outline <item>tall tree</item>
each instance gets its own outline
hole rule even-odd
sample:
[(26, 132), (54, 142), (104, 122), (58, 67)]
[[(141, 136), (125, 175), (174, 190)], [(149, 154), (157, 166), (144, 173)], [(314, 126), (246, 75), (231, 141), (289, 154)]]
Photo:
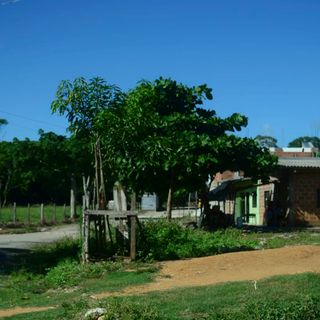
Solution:
[(67, 81), (62, 81), (57, 90), (55, 99), (51, 105), (52, 112), (62, 115), (66, 115), (69, 122), (69, 130), (77, 137), (83, 140), (84, 143), (89, 142), (92, 146), (94, 156), (95, 168), (95, 179), (97, 194), (97, 204), (100, 209), (105, 209), (106, 205), (106, 198), (103, 166), (101, 161), (102, 157), (100, 143), (100, 136), (95, 127), (95, 121), (98, 114), (105, 109), (121, 103), (123, 95), (119, 88), (114, 85), (107, 84), (103, 79), (97, 77), (87, 81), (83, 77), (75, 79), (73, 82)]
[(257, 135), (254, 139), (256, 140), (261, 147), (266, 148), (277, 148), (277, 139), (271, 136)]
[(289, 141), (288, 147), (302, 147), (303, 143), (307, 143), (310, 142), (314, 145), (313, 146), (320, 149), (320, 138), (315, 136), (303, 136), (295, 139), (290, 142)]
[(209, 176), (225, 169), (237, 170), (241, 169), (254, 176), (266, 176), (269, 168), (275, 163), (275, 159), (264, 149), (258, 146), (254, 139), (242, 139), (230, 133), (241, 130), (247, 123), (247, 118), (242, 115), (236, 113), (224, 119), (217, 116), (215, 111), (201, 107), (206, 99), (212, 100), (212, 90), (205, 85), (189, 87), (170, 79), (159, 78), (153, 82), (143, 81), (139, 83), (137, 87), (128, 93), (125, 104), (121, 108), (105, 110), (98, 118), (98, 122), (102, 135), (103, 146), (105, 150), (106, 162), (110, 167), (118, 180), (136, 192), (156, 192), (162, 194), (167, 190), (167, 217), (171, 220), (172, 199), (174, 191), (183, 188), (187, 190), (201, 190), (203, 195), (207, 192), (206, 182)]

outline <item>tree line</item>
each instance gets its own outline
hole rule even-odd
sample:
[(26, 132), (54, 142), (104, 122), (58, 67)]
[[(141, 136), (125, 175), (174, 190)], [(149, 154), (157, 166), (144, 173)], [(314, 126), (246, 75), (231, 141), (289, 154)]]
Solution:
[(16, 202), (20, 204), (35, 203), (52, 203), (61, 204), (69, 202), (71, 181), (74, 179), (81, 187), (81, 174), (91, 174), (92, 167), (90, 150), (88, 149), (88, 145), (83, 144), (73, 137), (70, 138), (50, 132), (45, 132), (39, 129), (39, 138), (36, 142), (29, 139), (21, 140), (15, 138), (12, 142), (4, 141), (0, 141), (0, 205), (4, 206), (9, 203)]
[[(303, 146), (303, 144), (307, 143), (311, 143), (314, 147), (320, 149), (320, 138), (315, 136), (304, 136), (296, 138), (288, 143), (288, 147), (290, 147), (295, 148), (293, 147), (299, 148)], [(261, 147), (270, 148), (278, 148), (278, 140), (275, 138), (271, 136), (265, 135), (258, 135), (254, 138), (259, 144)]]
[[(188, 86), (171, 79), (161, 77), (153, 81), (141, 81), (132, 89), (126, 92), (100, 78), (86, 79), (81, 77), (71, 81), (62, 81), (57, 89), (55, 98), (51, 105), (52, 112), (68, 117), (70, 138), (39, 130), (39, 141), (21, 140), (15, 139), (11, 142), (0, 142), (0, 195), (2, 205), (9, 201), (30, 202), (66, 202), (75, 183), (82, 187), (77, 189), (86, 195), (86, 205), (93, 202), (96, 208), (105, 209), (109, 198), (108, 193), (116, 183), (122, 186), (130, 200), (134, 200), (145, 192), (156, 193), (167, 201), (167, 214), (170, 219), (173, 198), (176, 193), (198, 191), (204, 205), (208, 207), (206, 196), (209, 184), (215, 173), (230, 170), (236, 171), (241, 170), (254, 179), (266, 179), (278, 160), (254, 139), (239, 137), (236, 133), (247, 126), (248, 118), (237, 112), (225, 118), (219, 117), (212, 107), (205, 107), (213, 98), (212, 89), (205, 84), (194, 86)], [(3, 120), (0, 124), (5, 125), (7, 121)]]

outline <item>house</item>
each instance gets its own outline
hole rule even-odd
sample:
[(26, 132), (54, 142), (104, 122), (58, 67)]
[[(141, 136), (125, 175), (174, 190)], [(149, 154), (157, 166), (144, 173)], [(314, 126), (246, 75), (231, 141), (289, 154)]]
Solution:
[(241, 225), (244, 223), (250, 225), (261, 225), (265, 224), (265, 217), (268, 203), (274, 199), (275, 184), (278, 180), (272, 177), (269, 182), (254, 181), (250, 178), (245, 178), (241, 172), (234, 172), (227, 171), (216, 175), (212, 185), (212, 188), (208, 195), (211, 207), (218, 206), (221, 211), (228, 215), (232, 215), (232, 219), (236, 225)]
[(301, 226), (320, 225), (320, 158), (314, 157), (283, 157), (279, 159), (279, 168), (276, 174), (280, 182), (275, 191), (277, 200), (279, 201), (286, 214), (288, 225), (293, 226)]

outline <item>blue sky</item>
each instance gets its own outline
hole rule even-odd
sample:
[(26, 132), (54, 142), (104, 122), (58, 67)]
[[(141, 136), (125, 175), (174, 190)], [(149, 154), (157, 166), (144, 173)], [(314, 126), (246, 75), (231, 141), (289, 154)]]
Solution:
[(38, 128), (64, 134), (67, 124), (64, 118), (51, 114), (50, 104), (61, 79), (73, 79), (79, 76), (91, 77), (100, 76), (126, 90), (133, 87), (141, 79), (153, 80), (161, 75), (191, 85), (206, 83), (213, 89), (214, 100), (207, 104), (224, 117), (236, 112), (249, 116), (249, 124), (242, 134), (253, 137), (259, 134), (274, 135), (283, 147), (294, 138), (304, 135), (320, 135), (320, 0), (137, 0), (133, 1), (109, 0), (0, 0), (0, 118), (6, 118), (10, 124), (0, 131), (0, 139), (10, 140), (14, 137), (36, 139)]

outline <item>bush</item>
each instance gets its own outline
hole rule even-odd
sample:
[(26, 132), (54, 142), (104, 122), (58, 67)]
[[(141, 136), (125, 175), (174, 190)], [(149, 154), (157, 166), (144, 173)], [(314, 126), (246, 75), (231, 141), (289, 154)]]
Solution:
[(129, 301), (125, 301), (121, 300), (121, 301), (115, 298), (110, 301), (104, 306), (106, 309), (105, 320), (116, 320), (120, 319), (127, 320), (159, 320), (162, 318), (158, 314), (157, 310), (149, 305), (145, 303), (140, 302), (136, 303)]
[(222, 231), (210, 232), (199, 230), (194, 230), (186, 228), (177, 223), (164, 221), (150, 222), (143, 223), (138, 235), (138, 257), (145, 260), (149, 259), (162, 260), (180, 259), (185, 258), (205, 256), (228, 252), (253, 249), (258, 245), (258, 241), (248, 239), (238, 230), (230, 228)]
[(48, 285), (55, 288), (60, 287), (65, 288), (63, 287), (75, 286), (79, 284), (83, 279), (88, 278), (98, 278), (109, 272), (123, 270), (123, 262), (101, 262), (86, 264), (80, 264), (78, 261), (67, 259), (58, 264), (56, 267), (49, 269), (46, 275), (45, 279)]

